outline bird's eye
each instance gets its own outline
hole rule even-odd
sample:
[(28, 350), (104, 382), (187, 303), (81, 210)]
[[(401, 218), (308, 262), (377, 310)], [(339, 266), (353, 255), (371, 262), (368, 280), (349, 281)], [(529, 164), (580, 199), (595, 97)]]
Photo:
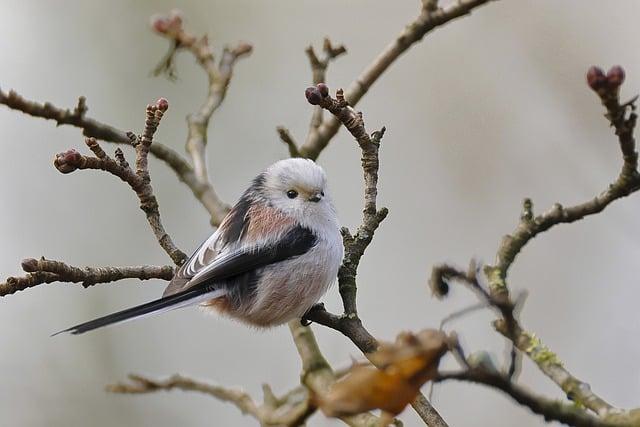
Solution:
[(293, 199), (297, 197), (298, 196), (298, 192), (296, 190), (290, 189), (292, 190), (288, 190), (287, 193), (286, 192), (288, 198)]
[(324, 191), (321, 191), (320, 194), (323, 198), (325, 196)]

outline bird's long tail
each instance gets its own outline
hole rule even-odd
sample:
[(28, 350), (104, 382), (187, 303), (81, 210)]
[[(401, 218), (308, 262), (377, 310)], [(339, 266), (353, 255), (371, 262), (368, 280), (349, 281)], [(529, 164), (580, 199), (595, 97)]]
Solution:
[(63, 330), (55, 333), (52, 336), (67, 332), (74, 334), (80, 334), (106, 326), (141, 318), (151, 315), (161, 313), (179, 308), (197, 304), (201, 302), (222, 296), (225, 292), (224, 290), (216, 290), (206, 286), (190, 289), (137, 306), (86, 322)]

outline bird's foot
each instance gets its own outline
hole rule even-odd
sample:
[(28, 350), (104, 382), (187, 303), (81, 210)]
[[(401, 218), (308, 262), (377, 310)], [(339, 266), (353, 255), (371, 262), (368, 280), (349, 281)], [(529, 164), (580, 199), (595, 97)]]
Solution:
[(312, 321), (308, 319), (308, 316), (315, 312), (319, 310), (325, 310), (325, 307), (323, 303), (316, 303), (303, 315), (300, 321), (302, 326), (308, 326), (313, 323)]

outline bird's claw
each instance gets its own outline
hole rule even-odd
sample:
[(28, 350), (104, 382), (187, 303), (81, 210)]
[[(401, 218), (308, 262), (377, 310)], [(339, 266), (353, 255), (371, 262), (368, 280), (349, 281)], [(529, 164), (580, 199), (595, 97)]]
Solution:
[(320, 310), (325, 310), (325, 307), (323, 303), (316, 303), (303, 315), (300, 321), (301, 325), (306, 327), (312, 324), (313, 323), (312, 321), (308, 319), (308, 316), (314, 312)]

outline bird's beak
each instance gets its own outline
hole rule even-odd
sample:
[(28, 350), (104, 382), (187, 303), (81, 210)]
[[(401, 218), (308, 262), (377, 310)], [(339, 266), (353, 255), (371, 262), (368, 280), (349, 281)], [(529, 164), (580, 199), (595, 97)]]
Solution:
[(320, 193), (316, 193), (308, 199), (309, 201), (314, 202), (318, 202), (322, 199), (322, 195)]

